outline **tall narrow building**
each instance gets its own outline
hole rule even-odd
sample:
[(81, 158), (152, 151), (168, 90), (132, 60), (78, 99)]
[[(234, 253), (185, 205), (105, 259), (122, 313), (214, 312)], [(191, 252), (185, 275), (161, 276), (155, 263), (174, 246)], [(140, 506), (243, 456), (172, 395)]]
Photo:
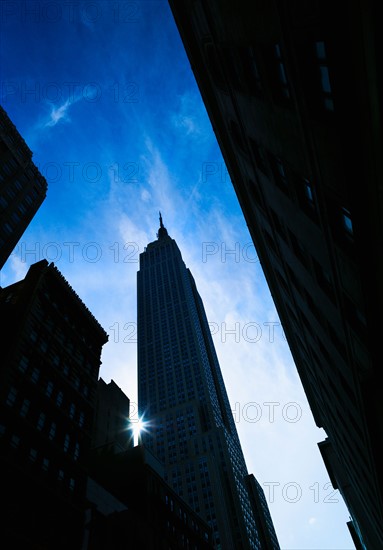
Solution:
[(168, 234), (160, 216), (160, 226), (156, 241), (149, 244), (140, 256), (140, 269), (138, 273), (138, 399), (139, 413), (148, 424), (141, 441), (164, 463), (167, 481), (186, 502), (212, 526), (216, 548), (231, 550), (262, 548), (251, 500), (246, 487), (247, 470), (203, 304), (190, 270), (185, 266), (176, 242)]

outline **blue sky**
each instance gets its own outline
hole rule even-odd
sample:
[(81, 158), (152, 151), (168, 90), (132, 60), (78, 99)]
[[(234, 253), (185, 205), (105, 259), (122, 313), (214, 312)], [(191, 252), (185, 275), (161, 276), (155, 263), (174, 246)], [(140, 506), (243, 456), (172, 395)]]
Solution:
[(337, 490), (333, 492), (316, 443), (326, 438), (323, 430), (316, 428), (245, 223), (168, 5), (163, 0), (132, 2), (1, 2), (1, 103), (34, 153), (34, 161), (48, 180), (48, 196), (3, 269), (0, 282), (3, 287), (23, 277), (30, 264), (45, 257), (54, 262), (111, 337), (103, 350), (100, 375), (108, 383), (112, 378), (131, 399), (133, 416), (136, 410), (136, 276), (139, 254), (156, 236), (159, 209), (170, 235), (177, 241), (187, 266), (191, 269), (204, 302), (249, 471), (253, 473), (264, 487), (282, 550), (346, 550), (354, 548), (346, 526), (349, 516)]

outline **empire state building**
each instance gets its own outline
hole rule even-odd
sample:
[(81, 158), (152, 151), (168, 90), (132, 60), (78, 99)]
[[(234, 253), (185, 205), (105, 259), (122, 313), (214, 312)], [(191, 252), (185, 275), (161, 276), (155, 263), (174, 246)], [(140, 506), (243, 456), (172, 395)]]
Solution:
[(263, 492), (253, 476), (248, 473), (202, 301), (190, 270), (186, 267), (176, 242), (168, 234), (160, 215), (160, 225), (156, 241), (150, 243), (140, 255), (140, 268), (138, 274), (138, 397), (139, 414), (146, 422), (147, 428), (141, 435), (141, 443), (147, 447), (164, 463), (167, 481), (180, 496), (204, 519), (212, 526), (216, 548), (230, 550), (268, 548), (279, 549), (278, 543)]

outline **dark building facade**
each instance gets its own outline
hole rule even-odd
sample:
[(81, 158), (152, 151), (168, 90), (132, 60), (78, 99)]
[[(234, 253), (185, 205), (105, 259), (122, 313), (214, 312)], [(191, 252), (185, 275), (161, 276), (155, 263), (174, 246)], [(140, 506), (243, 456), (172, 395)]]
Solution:
[(378, 41), (380, 33), (377, 2), (296, 0), (276, 0), (268, 2), (170, 0), (170, 5), (260, 260), (316, 423), (329, 436), (319, 446), (334, 488), (339, 488), (353, 519), (352, 532), (368, 548), (383, 548), (383, 523), (382, 482), (383, 418), (378, 373), (381, 363), (383, 271), (382, 190), (382, 61)]
[(1, 348), (3, 356), (0, 369), (0, 475), (1, 495), (4, 503), (0, 539), (0, 548), (27, 548), (43, 550), (122, 550), (128, 547), (152, 550), (179, 550), (183, 549), (208, 550), (213, 548), (211, 528), (168, 486), (163, 477), (163, 467), (150, 452), (141, 447), (133, 447), (129, 419), (129, 399), (113, 380), (107, 384), (102, 378), (98, 379), (102, 346), (109, 337), (53, 263), (43, 260), (31, 266), (24, 280), (0, 289)]
[(116, 383), (112, 380), (107, 384), (101, 377), (98, 382), (94, 427), (92, 439), (92, 447), (109, 446), (116, 451), (123, 451), (129, 447), (133, 447), (133, 435), (129, 421), (130, 405), (130, 400)]
[(109, 446), (96, 448), (89, 463), (91, 477), (88, 478), (87, 498), (90, 505), (88, 516), (86, 543), (83, 550), (123, 550), (127, 548), (155, 550), (213, 550), (212, 535), (211, 529), (164, 480), (164, 467), (144, 446), (137, 446), (123, 452), (114, 453)]
[(0, 269), (1, 269), (45, 198), (47, 189), (47, 182), (32, 161), (32, 153), (3, 108), (0, 105)]
[(0, 342), (2, 357), (0, 372), (0, 482), (3, 505), (0, 544), (1, 548), (82, 549), (86, 505), (87, 473), (85, 465), (90, 450), (101, 350), (108, 338), (104, 330), (54, 265), (43, 260), (31, 266), (24, 280), (0, 289), (0, 315), (2, 328)]
[(279, 548), (279, 544), (270, 513), (263, 489), (252, 473), (246, 477), (245, 480), (257, 524), (260, 543), (262, 550), (274, 550)]
[(186, 268), (176, 242), (169, 236), (160, 216), (160, 227), (157, 240), (149, 244), (140, 256), (140, 269), (138, 273), (138, 401), (139, 413), (148, 424), (141, 436), (141, 441), (165, 465), (165, 478), (177, 493), (212, 527), (215, 547), (230, 550), (261, 548), (257, 527), (245, 480), (248, 474), (203, 305), (190, 271)]

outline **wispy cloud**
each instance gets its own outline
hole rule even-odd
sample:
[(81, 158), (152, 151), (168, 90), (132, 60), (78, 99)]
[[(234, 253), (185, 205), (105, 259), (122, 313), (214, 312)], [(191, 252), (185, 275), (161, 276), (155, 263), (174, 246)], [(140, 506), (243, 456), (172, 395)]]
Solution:
[(144, 189), (141, 192), (141, 200), (144, 202), (146, 202), (150, 201), (151, 197), (150, 192), (148, 190)]
[(172, 114), (171, 119), (175, 128), (182, 130), (186, 135), (198, 137), (200, 139), (204, 134), (207, 136), (208, 127), (206, 129), (206, 116), (201, 109), (201, 105), (199, 99), (195, 93), (187, 92), (178, 97), (178, 110)]
[(78, 101), (78, 99), (70, 99), (68, 98), (62, 105), (58, 106), (52, 106), (50, 114), (49, 119), (45, 122), (44, 127), (53, 127), (57, 125), (61, 120), (65, 121), (69, 121), (68, 113), (69, 109), (72, 105)]
[(199, 129), (197, 125), (195, 120), (190, 116), (179, 116), (174, 118), (174, 123), (176, 127), (181, 128), (185, 130), (187, 135), (192, 134), (199, 133)]
[(76, 103), (82, 99), (82, 95), (73, 95), (74, 96), (68, 98), (60, 104), (55, 104), (50, 101), (43, 101), (43, 112), (39, 114), (36, 121), (25, 133), (25, 138), (30, 148), (34, 151), (39, 148), (46, 137), (49, 128), (54, 128), (61, 122), (71, 122), (69, 115), (70, 108)]
[(96, 7), (97, 9), (93, 12), (95, 13), (88, 13), (88, 10), (82, 9), (80, 10), (80, 14), (79, 21), (86, 27), (92, 31), (94, 31), (95, 27), (94, 23), (97, 19), (99, 14), (98, 10), (97, 4), (92, 5), (91, 3), (90, 6), (92, 8)]

